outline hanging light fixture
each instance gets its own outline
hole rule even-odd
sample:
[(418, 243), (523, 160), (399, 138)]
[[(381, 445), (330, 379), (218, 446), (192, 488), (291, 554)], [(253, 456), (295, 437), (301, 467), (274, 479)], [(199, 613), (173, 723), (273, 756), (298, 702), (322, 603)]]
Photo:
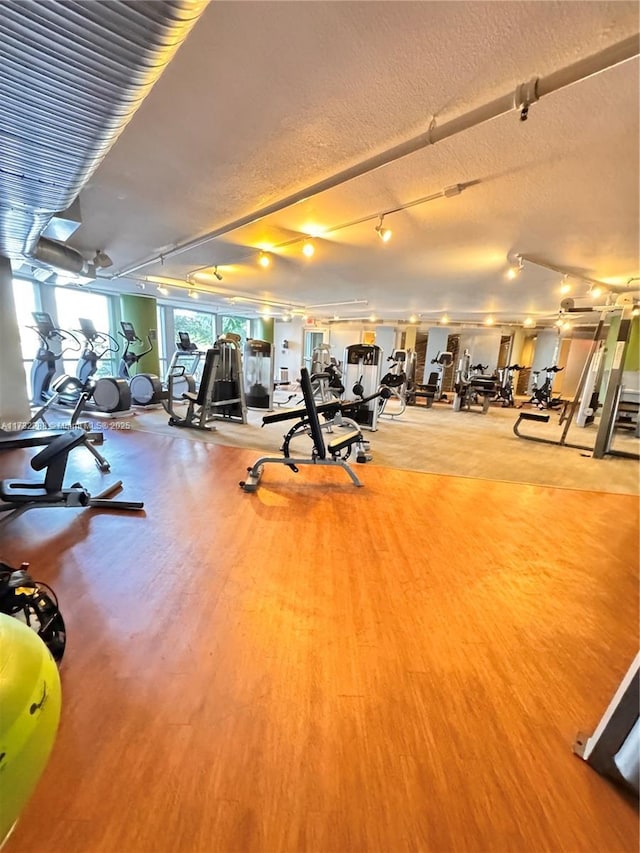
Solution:
[(392, 235), (392, 231), (390, 229), (383, 227), (384, 215), (385, 214), (381, 214), (380, 216), (378, 225), (374, 228), (376, 232), (382, 241), (386, 243), (391, 239)]
[(507, 271), (506, 275), (509, 280), (513, 280), (519, 276), (522, 271), (524, 266), (523, 259), (521, 255), (515, 255), (515, 262), (512, 263)]

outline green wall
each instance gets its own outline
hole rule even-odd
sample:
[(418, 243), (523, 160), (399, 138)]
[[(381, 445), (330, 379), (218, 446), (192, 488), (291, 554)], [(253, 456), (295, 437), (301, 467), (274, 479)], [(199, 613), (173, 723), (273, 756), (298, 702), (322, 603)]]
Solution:
[[(156, 300), (151, 297), (126, 294), (120, 296), (120, 306), (122, 320), (132, 323), (138, 336), (143, 341), (143, 345), (139, 344), (132, 348), (135, 353), (148, 346), (146, 339), (147, 334), (151, 330), (157, 331), (157, 311)], [(156, 339), (152, 352), (143, 357), (137, 365), (136, 373), (148, 373), (159, 375), (160, 371), (158, 348), (158, 343)]]
[(274, 318), (258, 318), (252, 322), (252, 335), (254, 339), (274, 343)]
[(632, 320), (632, 326), (630, 339), (625, 360), (625, 370), (640, 372), (640, 317), (637, 317)]

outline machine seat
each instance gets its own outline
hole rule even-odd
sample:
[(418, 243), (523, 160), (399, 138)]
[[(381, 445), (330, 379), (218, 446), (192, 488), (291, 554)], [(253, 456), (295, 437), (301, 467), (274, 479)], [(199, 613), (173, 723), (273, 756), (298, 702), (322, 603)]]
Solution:
[(62, 492), (49, 492), (44, 488), (44, 484), (40, 482), (36, 482), (24, 481), (16, 479), (5, 479), (0, 482), (0, 500), (11, 503), (32, 503), (45, 502), (49, 503), (53, 500), (63, 500)]
[(327, 450), (332, 455), (345, 448), (350, 446), (361, 438), (361, 432), (358, 430), (354, 430), (339, 436), (327, 443)]

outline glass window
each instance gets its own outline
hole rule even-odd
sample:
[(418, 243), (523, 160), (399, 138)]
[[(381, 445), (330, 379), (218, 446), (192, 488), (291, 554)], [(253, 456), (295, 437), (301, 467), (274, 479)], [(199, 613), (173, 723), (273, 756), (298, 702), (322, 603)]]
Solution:
[(185, 332), (189, 334), (192, 343), (195, 343), (202, 351), (212, 347), (215, 339), (215, 315), (210, 313), (194, 311), (178, 308), (174, 308), (174, 324), (176, 339), (179, 332)]
[(241, 339), (241, 349), (243, 349), (246, 341), (249, 336), (250, 320), (244, 317), (234, 316), (221, 316), (221, 326), (222, 334), (231, 333), (240, 335)]
[[(97, 332), (110, 333), (110, 305), (108, 296), (81, 290), (77, 288), (66, 288), (56, 287), (55, 294), (57, 324), (60, 329), (67, 330), (77, 338), (81, 345), (82, 350), (85, 341), (82, 335), (78, 330), (80, 318), (85, 318), (92, 321)], [(75, 376), (79, 353), (76, 354), (77, 346), (71, 338), (64, 346), (67, 350), (63, 370)], [(106, 352), (104, 356), (99, 363), (96, 376), (104, 376), (115, 375), (115, 365), (110, 361), (114, 353)], [(105, 351), (106, 345), (95, 348), (98, 354)]]

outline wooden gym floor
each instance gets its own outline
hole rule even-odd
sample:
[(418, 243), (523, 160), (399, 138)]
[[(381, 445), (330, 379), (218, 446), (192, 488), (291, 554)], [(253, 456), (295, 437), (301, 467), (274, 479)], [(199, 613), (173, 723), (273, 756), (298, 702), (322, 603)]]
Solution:
[[(258, 494), (244, 494), (236, 484), (254, 457), (251, 451), (134, 432), (110, 435), (105, 451), (128, 496), (146, 501), (144, 516), (58, 509), (30, 512), (0, 533), (0, 556), (11, 562), (30, 561), (33, 574), (57, 590), (68, 628), (68, 646), (63, 668), (63, 717), (52, 760), (4, 853), (222, 853), (454, 851), (637, 851), (638, 807), (570, 752), (577, 730), (591, 731), (638, 648), (638, 498), (358, 466), (365, 488), (355, 489), (341, 470), (267, 468)], [(99, 474), (87, 452), (74, 451), (66, 481), (80, 480), (95, 492), (114, 476)], [(2, 476), (27, 474), (28, 450), (0, 456)]]

